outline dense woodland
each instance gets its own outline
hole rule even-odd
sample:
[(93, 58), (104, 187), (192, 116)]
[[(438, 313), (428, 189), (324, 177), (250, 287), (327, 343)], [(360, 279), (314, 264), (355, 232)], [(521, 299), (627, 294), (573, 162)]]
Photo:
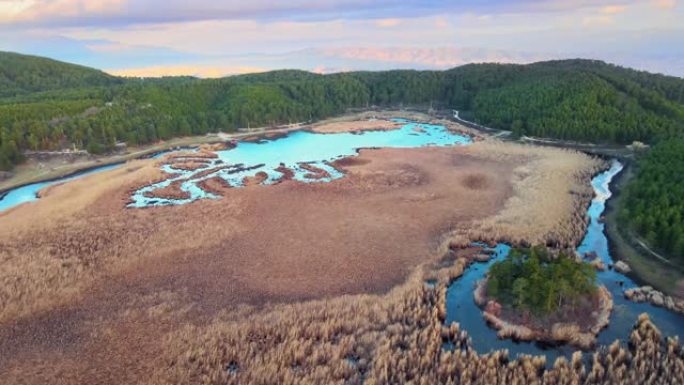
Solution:
[(508, 258), (493, 264), (488, 272), (487, 295), (504, 304), (508, 304), (519, 310), (529, 311), (539, 314), (547, 314), (555, 311), (565, 306), (574, 306), (584, 297), (594, 294), (597, 290), (595, 269), (589, 263), (577, 262), (572, 258), (561, 253), (557, 256), (553, 256), (545, 247), (534, 247), (526, 249), (512, 249)]
[(42, 58), (0, 52), (0, 169), (9, 169), (22, 160), (21, 151), (81, 148), (94, 153), (107, 152), (116, 142), (124, 141), (130, 144), (143, 144), (172, 137), (320, 119), (343, 112), (347, 109), (371, 106), (427, 106), (459, 110), (463, 117), (497, 128), (513, 130), (515, 134), (601, 142), (630, 143), (633, 139), (651, 143), (681, 132), (684, 120), (684, 80), (626, 69), (596, 61), (580, 60), (555, 61), (524, 65), (482, 64), (461, 66), (447, 71), (411, 71), (359, 72), (325, 75), (289, 70), (212, 79), (181, 77), (154, 79), (130, 79), (114, 77), (96, 70)]
[(626, 195), (624, 208), (621, 214), (623, 220), (649, 244), (662, 253), (668, 256), (672, 262), (684, 268), (684, 138), (662, 141), (638, 161), (636, 177), (629, 184)]

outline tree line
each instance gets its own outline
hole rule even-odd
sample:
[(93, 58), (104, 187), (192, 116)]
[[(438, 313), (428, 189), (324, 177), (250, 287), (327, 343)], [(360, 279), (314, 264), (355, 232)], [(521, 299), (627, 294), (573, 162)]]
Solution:
[(684, 138), (676, 138), (659, 143), (641, 158), (637, 163), (636, 175), (630, 182), (626, 190), (625, 203), (620, 215), (623, 222), (628, 224), (629, 228), (637, 233), (651, 246), (663, 254), (667, 255), (672, 262), (684, 268)]
[(21, 161), (21, 153), (26, 150), (47, 150), (77, 148), (99, 153), (111, 150), (116, 142), (123, 141), (131, 145), (144, 144), (177, 136), (198, 135), (219, 131), (232, 131), (239, 127), (254, 127), (320, 119), (339, 114), (348, 109), (372, 106), (421, 106), (460, 110), (462, 116), (488, 126), (511, 130), (516, 134), (600, 142), (627, 143), (636, 140), (652, 143), (679, 133), (684, 123), (684, 80), (626, 69), (596, 61), (578, 60), (545, 62), (528, 65), (482, 64), (461, 66), (447, 71), (411, 71), (357, 72), (323, 75), (293, 70), (287, 70), (214, 79), (175, 77), (156, 79), (129, 79), (113, 77), (92, 69), (29, 56), (0, 53), (0, 83), (4, 91), (0, 93), (0, 169), (8, 170)]

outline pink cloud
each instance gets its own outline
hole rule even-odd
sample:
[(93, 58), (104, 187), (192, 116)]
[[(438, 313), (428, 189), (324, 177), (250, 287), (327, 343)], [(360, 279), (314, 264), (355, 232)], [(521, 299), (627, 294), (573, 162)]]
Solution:
[(623, 5), (610, 5), (604, 7), (600, 9), (600, 12), (604, 14), (610, 14), (608, 15), (624, 13), (626, 11), (627, 7)]
[(385, 28), (393, 27), (397, 26), (401, 24), (401, 20), (399, 19), (393, 18), (395, 19), (381, 19), (376, 21), (375, 24), (380, 27)]
[(677, 0), (653, 0), (652, 2), (657, 8), (666, 9), (670, 9), (676, 7), (677, 3)]
[(30, 5), (26, 7), (16, 15), (16, 19), (20, 21), (35, 21), (53, 18), (72, 18), (89, 15), (90, 16), (107, 16), (124, 14), (129, 5), (129, 0), (36, 0), (32, 1), (21, 1)]
[(196, 64), (189, 64), (185, 65), (176, 65), (154, 66), (136, 68), (118, 69), (114, 69), (106, 70), (106, 72), (116, 76), (135, 77), (153, 77), (176, 76), (193, 76), (203, 78), (217, 78), (232, 75), (263, 72), (269, 70), (260, 67), (240, 66), (227, 66)]
[(464, 64), (476, 62), (500, 62), (504, 63), (523, 62), (530, 62), (546, 58), (546, 56), (532, 55), (524, 53), (508, 52), (500, 50), (493, 50), (474, 48), (460, 48), (448, 47), (426, 48), (394, 47), (347, 47), (343, 48), (320, 49), (320, 52), (328, 56), (354, 60), (387, 62), (405, 66), (418, 66), (428, 68), (449, 68)]

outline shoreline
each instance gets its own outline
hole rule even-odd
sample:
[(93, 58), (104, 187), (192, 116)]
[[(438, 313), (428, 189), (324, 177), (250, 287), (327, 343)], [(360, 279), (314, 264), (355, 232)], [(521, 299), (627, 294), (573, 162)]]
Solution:
[[(260, 141), (264, 139), (273, 140), (284, 137), (293, 132), (310, 132), (324, 135), (337, 133), (316, 129), (322, 126), (344, 122), (363, 122), (364, 114), (346, 114), (341, 116), (306, 125), (300, 125), (293, 127), (270, 129), (259, 129), (259, 131), (226, 133), (210, 136), (209, 135), (174, 138), (164, 142), (148, 145), (139, 150), (127, 154), (107, 155), (95, 159), (67, 165), (61, 170), (52, 169), (44, 175), (36, 177), (25, 177), (17, 174), (0, 182), (0, 200), (4, 199), (10, 191), (37, 183), (50, 182), (75, 176), (101, 167), (122, 164), (132, 160), (147, 159), (159, 153), (175, 149), (194, 148), (206, 144), (226, 143), (232, 140)], [(473, 141), (480, 140), (486, 137), (465, 127), (453, 127), (454, 122), (446, 120), (435, 119), (425, 114), (424, 118), (416, 121), (420, 123), (431, 124), (443, 124), (447, 130), (460, 134), (471, 136)], [(385, 129), (372, 128), (341, 131), (355, 134), (360, 134), (367, 131), (382, 131), (401, 128), (401, 124), (389, 122), (399, 112), (391, 111), (377, 112), (378, 120), (385, 120), (389, 123), (398, 126)], [(412, 119), (418, 117), (413, 115)]]
[(502, 339), (510, 339), (529, 342), (538, 342), (553, 345), (567, 344), (585, 350), (590, 350), (596, 345), (598, 334), (609, 325), (610, 317), (614, 304), (611, 294), (605, 286), (599, 286), (597, 291), (598, 307), (591, 313), (596, 313), (596, 318), (589, 328), (582, 329), (576, 321), (562, 322), (556, 322), (549, 328), (514, 323), (494, 313), (493, 309), (501, 309), (502, 305), (486, 295), (486, 284), (489, 278), (485, 278), (478, 281), (473, 292), (474, 301), (482, 311), (482, 316), (489, 327), (497, 330), (497, 336)]
[[(172, 150), (175, 148), (179, 149), (196, 147), (206, 142), (201, 142), (196, 145), (192, 144), (183, 145), (173, 144), (152, 145), (153, 147), (148, 148), (128, 154), (114, 155), (110, 155), (84, 162), (75, 165), (71, 164), (67, 165), (61, 170), (52, 170), (46, 173), (46, 175), (37, 177), (27, 177), (26, 180), (14, 181), (15, 177), (11, 177), (0, 183), (4, 186), (0, 188), (0, 200), (2, 200), (10, 191), (30, 185), (39, 183), (48, 182), (71, 177), (102, 167), (122, 164), (132, 160), (148, 159), (156, 154)], [(210, 141), (206, 143), (215, 143), (219, 141)]]
[(649, 285), (666, 294), (682, 300), (681, 294), (677, 296), (676, 287), (677, 283), (684, 279), (684, 273), (679, 268), (667, 264), (652, 257), (640, 250), (628, 240), (619, 225), (618, 220), (619, 211), (623, 202), (624, 195), (622, 193), (626, 185), (633, 176), (633, 162), (625, 162), (625, 169), (614, 178), (611, 184), (612, 198), (606, 201), (604, 214), (605, 234), (608, 240), (610, 253), (614, 261), (624, 261), (630, 266), (631, 271), (625, 275), (632, 279), (640, 286)]

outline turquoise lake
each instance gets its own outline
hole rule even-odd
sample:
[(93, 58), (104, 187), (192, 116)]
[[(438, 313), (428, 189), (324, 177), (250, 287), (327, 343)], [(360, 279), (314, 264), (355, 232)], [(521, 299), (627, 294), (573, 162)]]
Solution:
[[(284, 175), (275, 169), (283, 165), (294, 172), (293, 179), (309, 183), (327, 182), (345, 176), (328, 163), (340, 158), (357, 155), (359, 148), (406, 148), (432, 146), (466, 145), (472, 142), (469, 137), (451, 132), (443, 126), (415, 123), (404, 120), (395, 120), (404, 124), (401, 128), (387, 131), (368, 131), (357, 133), (343, 133), (323, 134), (304, 131), (296, 131), (278, 139), (255, 142), (239, 142), (235, 148), (216, 152), (218, 157), (210, 160), (206, 167), (191, 171), (177, 169), (170, 165), (161, 166), (166, 173), (178, 175), (164, 181), (141, 188), (134, 193), (129, 207), (140, 207), (185, 204), (201, 199), (218, 199), (219, 197), (201, 189), (197, 184), (201, 181), (218, 176), (234, 187), (242, 186), (244, 178), (254, 176), (259, 172), (264, 172), (269, 176), (263, 183), (272, 185)], [(145, 193), (167, 186), (175, 182), (181, 183), (180, 189), (190, 194), (188, 199), (170, 199), (145, 197)], [(306, 177), (311, 172), (301, 167), (304, 163), (327, 171), (329, 177), (317, 179)], [(214, 172), (205, 171), (221, 167)]]

